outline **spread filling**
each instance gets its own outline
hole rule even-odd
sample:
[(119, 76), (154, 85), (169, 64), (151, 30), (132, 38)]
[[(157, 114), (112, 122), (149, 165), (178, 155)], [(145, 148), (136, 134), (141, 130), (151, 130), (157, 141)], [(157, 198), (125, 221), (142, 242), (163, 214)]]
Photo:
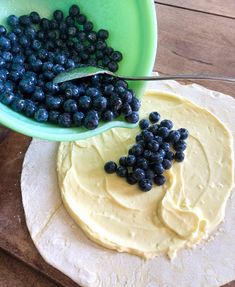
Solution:
[(172, 258), (181, 247), (191, 247), (209, 234), (224, 219), (225, 206), (233, 184), (233, 160), (232, 137), (230, 133), (222, 123), (209, 111), (181, 97), (171, 94), (154, 91), (148, 91), (143, 98), (140, 114), (141, 118), (147, 118), (149, 113), (153, 110), (157, 110), (164, 118), (172, 120), (176, 129), (182, 126), (189, 130), (190, 135), (188, 141), (185, 160), (182, 164), (175, 162), (172, 168), (165, 173), (166, 183), (162, 186), (155, 186), (147, 193), (140, 191), (136, 185), (130, 185), (114, 174), (110, 175), (105, 173), (104, 168), (105, 162), (112, 160), (117, 162), (120, 156), (127, 154), (128, 150), (135, 142), (135, 137), (139, 132), (139, 127), (133, 129), (115, 128), (91, 138), (74, 142), (61, 143), (59, 148), (57, 165), (59, 185), (63, 202), (68, 212), (90, 238), (101, 245), (122, 252), (126, 252), (148, 258), (161, 254), (167, 254)]

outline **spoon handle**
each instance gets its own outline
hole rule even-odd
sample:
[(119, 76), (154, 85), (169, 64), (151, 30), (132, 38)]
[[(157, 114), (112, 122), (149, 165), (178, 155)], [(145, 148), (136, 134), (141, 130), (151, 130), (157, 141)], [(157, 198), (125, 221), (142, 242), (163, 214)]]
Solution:
[(160, 76), (153, 76), (139, 77), (135, 77), (117, 76), (120, 78), (125, 80), (134, 81), (142, 80), (143, 81), (152, 81), (175, 80), (204, 80), (219, 81), (230, 82), (235, 83), (235, 78), (228, 77), (224, 77), (205, 75), (186, 74), (185, 75), (183, 73), (182, 75), (178, 75)]

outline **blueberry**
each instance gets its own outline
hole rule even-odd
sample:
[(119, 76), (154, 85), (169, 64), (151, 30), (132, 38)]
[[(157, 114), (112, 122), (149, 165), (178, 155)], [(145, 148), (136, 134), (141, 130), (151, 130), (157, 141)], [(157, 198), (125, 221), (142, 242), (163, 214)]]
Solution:
[(185, 156), (183, 152), (181, 151), (177, 151), (175, 154), (175, 161), (180, 162), (184, 161)]
[(12, 31), (15, 35), (20, 36), (24, 33), (23, 32), (21, 28), (17, 26), (13, 28)]
[(86, 110), (87, 110), (91, 107), (92, 103), (91, 98), (87, 96), (81, 96), (78, 101), (78, 104), (81, 109)]
[[(112, 109), (112, 110), (117, 111), (121, 109), (122, 107), (122, 102), (121, 98), (120, 98), (115, 94), (113, 94), (110, 98), (110, 105)], [(131, 118), (130, 121), (128, 122), (131, 122)]]
[(155, 174), (160, 175), (164, 173), (164, 168), (162, 164), (160, 163), (158, 164), (154, 164), (152, 168)]
[(47, 51), (44, 49), (40, 49), (37, 54), (38, 58), (43, 61), (45, 61), (47, 59), (48, 55), (48, 51)]
[(170, 149), (170, 144), (166, 142), (163, 142), (160, 147), (162, 148), (160, 149), (163, 149), (165, 151), (169, 151)]
[(140, 135), (139, 133), (136, 137), (136, 142), (139, 142), (143, 140), (141, 133)]
[(53, 80), (55, 76), (53, 72), (51, 71), (46, 71), (42, 73), (44, 74), (43, 75), (46, 80), (49, 81)]
[(14, 111), (18, 112), (22, 112), (24, 110), (25, 106), (25, 100), (20, 98), (15, 98), (11, 105), (11, 107)]
[(5, 81), (6, 81), (7, 77), (9, 73), (6, 69), (0, 69), (0, 80)]
[(57, 53), (54, 58), (55, 63), (57, 64), (64, 65), (66, 63), (67, 59), (65, 55), (60, 53)]
[(42, 66), (42, 70), (45, 71), (51, 71), (53, 67), (54, 66), (52, 62), (44, 62)]
[(120, 165), (123, 166), (127, 166), (126, 158), (127, 157), (124, 156), (120, 157), (119, 162)]
[(28, 26), (30, 27), (26, 27), (24, 31), (25, 36), (30, 40), (33, 40), (35, 38), (36, 34), (36, 30), (32, 27)]
[(108, 110), (107, 110), (103, 112), (101, 117), (103, 121), (108, 122), (112, 121), (114, 118), (114, 113), (112, 111)]
[(98, 127), (99, 121), (99, 119), (91, 113), (89, 112), (88, 112), (84, 119), (84, 127), (90, 130), (92, 130)]
[(58, 97), (47, 95), (46, 98), (46, 104), (49, 110), (50, 109), (56, 110), (60, 108), (62, 104), (62, 99), (59, 97)]
[(143, 130), (147, 129), (149, 126), (149, 121), (146, 119), (142, 119), (141, 121), (140, 119), (139, 126), (141, 130)]
[(117, 164), (115, 162), (111, 161), (110, 161), (106, 163), (105, 162), (104, 169), (106, 172), (106, 173), (111, 174), (116, 172), (117, 168)]
[(164, 158), (166, 154), (166, 151), (161, 148), (158, 150), (158, 154), (162, 156)]
[(75, 112), (73, 116), (73, 120), (74, 124), (78, 127), (82, 126), (84, 118), (85, 117), (83, 113), (81, 112)]
[(53, 14), (54, 19), (59, 22), (61, 22), (63, 20), (64, 16), (63, 12), (60, 10), (55, 10)]
[(32, 48), (36, 51), (40, 50), (42, 46), (40, 41), (38, 40), (33, 40), (32, 44)]
[(139, 120), (139, 116), (137, 112), (132, 112), (131, 114), (125, 117), (125, 120), (129, 123), (133, 123), (133, 124), (138, 122)]
[(136, 112), (139, 111), (141, 104), (139, 100), (136, 98), (134, 96), (130, 104), (132, 108), (132, 110)]
[(48, 19), (44, 18), (43, 17), (40, 21), (40, 26), (42, 30), (46, 31), (50, 30), (51, 26), (50, 28), (50, 21)]
[(150, 163), (154, 164), (158, 164), (163, 162), (163, 158), (164, 158), (161, 154), (157, 153), (156, 154), (152, 154), (150, 160), (149, 158)]
[(164, 119), (166, 120), (162, 120), (160, 124), (161, 127), (165, 127), (169, 129), (169, 130), (173, 128), (173, 124), (171, 120)]
[(140, 180), (138, 183), (139, 187), (142, 191), (147, 192), (151, 190), (152, 188), (152, 181), (149, 179), (142, 179), (144, 180)]
[(154, 135), (150, 132), (147, 130), (143, 130), (141, 133), (142, 137), (145, 142), (149, 142), (153, 140), (154, 139)]
[(162, 163), (163, 168), (166, 169), (166, 170), (171, 168), (172, 166), (172, 164), (170, 160), (164, 159)]
[[(135, 104), (135, 99), (133, 103), (132, 104), (133, 98), (133, 92), (130, 90), (125, 90), (125, 91), (121, 93), (121, 98), (124, 103), (128, 103), (131, 104), (132, 108), (134, 103), (134, 106), (134, 111), (138, 111), (140, 109), (137, 107), (138, 105), (139, 104), (141, 104), (137, 102)], [(137, 106), (136, 106), (135, 106), (136, 104), (137, 103)]]
[(30, 17), (26, 15), (23, 15), (19, 17), (19, 21), (20, 25), (25, 26), (29, 26), (31, 23)]
[(34, 115), (34, 119), (38, 122), (46, 122), (48, 119), (48, 114), (47, 110), (43, 108), (39, 108), (35, 113)]
[(123, 104), (123, 105), (121, 109), (121, 111), (124, 116), (128, 116), (132, 114), (133, 111), (132, 110), (131, 106), (127, 103)]
[(152, 180), (154, 177), (155, 176), (153, 171), (151, 169), (147, 169), (145, 172), (145, 178), (148, 179)]
[(77, 112), (77, 108), (78, 109), (76, 101), (71, 99), (69, 99), (64, 102), (63, 107), (65, 111), (66, 112), (70, 113), (74, 113)]
[(30, 13), (30, 19), (33, 24), (39, 24), (40, 22), (40, 17), (38, 13), (34, 11)]
[(18, 81), (21, 77), (18, 71), (13, 71), (15, 70), (11, 71), (9, 75), (9, 79), (13, 81), (14, 82), (18, 82)]
[(51, 82), (47, 82), (45, 86), (46, 93), (47, 92), (51, 93), (53, 94), (59, 92), (59, 85), (55, 83)]
[(10, 40), (13, 45), (17, 40), (17, 37), (15, 33), (11, 32), (9, 34), (8, 32), (8, 37)]
[(109, 32), (107, 30), (101, 29), (100, 29), (97, 34), (98, 34), (98, 38), (102, 40), (104, 40), (108, 39), (109, 35)]
[(85, 15), (81, 14), (79, 16), (78, 14), (77, 21), (80, 25), (81, 25), (85, 24), (87, 20), (87, 17)]
[(72, 119), (70, 114), (68, 113), (62, 113), (64, 114), (60, 114), (58, 118), (58, 124), (63, 127), (67, 128), (71, 127), (72, 123)]
[(115, 73), (118, 69), (119, 68), (117, 63), (113, 61), (112, 61), (108, 63), (108, 68), (111, 72)]
[(126, 177), (128, 173), (128, 172), (127, 168), (122, 166), (118, 166), (116, 170), (116, 174), (120, 177)]
[(25, 60), (25, 57), (22, 55), (17, 55), (13, 58), (12, 63), (23, 64), (24, 64)]
[[(104, 56), (102, 60), (102, 65), (106, 67), (107, 67), (110, 61), (110, 58), (108, 56)], [(99, 50), (102, 46), (99, 45)]]
[(128, 184), (133, 185), (137, 183), (137, 181), (133, 174), (134, 173), (129, 173), (126, 178)]
[(88, 21), (84, 23), (83, 26), (84, 31), (89, 32), (93, 30), (93, 23), (90, 21)]
[(9, 39), (3, 36), (0, 36), (0, 50), (5, 51), (9, 51), (11, 48), (11, 43)]
[(29, 94), (33, 93), (35, 89), (35, 85), (34, 84), (30, 78), (24, 78), (26, 79), (22, 79), (19, 83), (19, 87), (21, 91), (22, 92), (28, 94)]
[(169, 131), (168, 128), (164, 127), (160, 127), (158, 130), (157, 134), (159, 134), (157, 135), (163, 138), (165, 138), (169, 135)]
[(60, 112), (52, 110), (50, 111), (49, 112), (49, 118), (48, 119), (51, 123), (58, 124), (58, 120), (60, 113)]
[(138, 181), (143, 180), (145, 177), (145, 171), (144, 170), (140, 168), (136, 168), (133, 172), (133, 174), (134, 178)]
[(65, 64), (65, 68), (67, 69), (71, 69), (75, 67), (75, 63), (72, 59), (68, 59), (66, 63)]
[(16, 55), (21, 52), (21, 47), (17, 44), (13, 44), (11, 48), (11, 50), (10, 50), (13, 55)]
[(41, 60), (39, 59), (35, 60), (37, 61), (31, 63), (30, 66), (33, 71), (37, 73), (40, 72), (43, 64)]
[(0, 25), (0, 35), (5, 35), (6, 33), (6, 28), (2, 25)]
[(157, 112), (151, 112), (149, 115), (149, 120), (153, 123), (157, 123), (160, 119), (160, 114)]
[(64, 67), (58, 64), (54, 65), (54, 67), (52, 68), (52, 72), (56, 75), (65, 71)]
[(144, 158), (138, 158), (136, 161), (135, 166), (144, 170), (148, 169), (148, 161)]
[(17, 26), (19, 24), (19, 20), (17, 16), (13, 15), (9, 15), (11, 16), (8, 16), (7, 20), (7, 24), (12, 27)]
[(25, 108), (24, 112), (27, 117), (34, 117), (34, 115), (36, 111), (36, 106), (34, 102), (30, 100), (25, 100)]
[(159, 148), (159, 145), (157, 141), (153, 140), (152, 140), (148, 142), (147, 146), (149, 150), (153, 152), (157, 152)]
[(111, 55), (111, 59), (115, 62), (120, 62), (121, 61), (123, 57), (121, 52), (117, 51), (114, 51)]
[(96, 51), (96, 52), (95, 56), (97, 60), (102, 60), (104, 56), (104, 55), (103, 51), (100, 50)]
[(166, 183), (166, 179), (163, 175), (159, 175), (155, 177), (154, 176), (154, 180), (155, 184), (159, 186), (164, 185), (165, 181)]
[[(106, 47), (104, 50), (104, 54), (110, 56), (111, 56), (112, 52), (113, 54), (114, 49), (111, 47)], [(101, 38), (100, 37), (100, 39), (101, 39)]]
[[(106, 42), (99, 40), (96, 42), (96, 49), (99, 50), (103, 51), (107, 46)], [(104, 60), (105, 58), (105, 61), (103, 61), (104, 66), (105, 65), (109, 65), (107, 64), (111, 61), (109, 57), (108, 56), (104, 56), (103, 59)]]
[(147, 160), (152, 158), (152, 152), (150, 150), (146, 149), (146, 151), (145, 149), (143, 154), (144, 158), (148, 159)]
[(69, 36), (74, 37), (75, 36), (77, 32), (77, 28), (73, 26), (72, 27), (68, 27), (67, 32)]
[(5, 86), (2, 80), (0, 80), (0, 94), (2, 94), (5, 90)]
[(186, 141), (185, 143), (183, 140), (180, 140), (174, 144), (174, 149), (177, 151), (184, 151), (187, 147)]
[(104, 97), (97, 97), (99, 98), (95, 99), (93, 104), (94, 108), (98, 111), (102, 111), (106, 110), (107, 106), (107, 99)]
[(100, 96), (101, 96), (101, 94), (99, 90), (99, 89), (92, 87), (88, 87), (90, 88), (87, 88), (86, 92), (85, 92), (87, 96), (91, 97), (92, 98), (96, 98)]
[(174, 158), (174, 153), (171, 151), (167, 151), (165, 155), (165, 159), (172, 161)]
[(180, 132), (178, 131), (173, 130), (175, 131), (170, 131), (170, 132), (167, 138), (167, 141), (171, 143), (177, 143), (175, 142), (179, 141), (180, 137)]
[(95, 43), (97, 40), (97, 36), (96, 32), (91, 31), (91, 33), (90, 31), (87, 35), (87, 40), (92, 43)]
[(15, 97), (13, 93), (11, 92), (7, 92), (5, 93), (1, 95), (0, 94), (1, 102), (5, 105), (9, 105), (14, 101)]
[(5, 60), (1, 57), (0, 58), (0, 68), (3, 68), (6, 64)]
[(115, 88), (115, 92), (122, 98), (125, 98), (121, 96), (123, 95), (121, 94), (125, 93), (126, 89), (124, 87), (120, 86), (116, 86)]
[(13, 56), (10, 52), (6, 51), (5, 51), (3, 52), (2, 53), (2, 57), (7, 63), (12, 61), (13, 60)]
[(42, 101), (45, 99), (45, 95), (43, 91), (40, 87), (36, 87), (34, 93), (33, 92), (32, 98), (33, 100), (41, 102)]
[(189, 134), (188, 130), (184, 128), (180, 128), (178, 131), (180, 134), (180, 139), (182, 140), (186, 140), (188, 138)]
[(136, 157), (133, 155), (128, 155), (126, 158), (126, 165), (129, 167), (133, 167), (136, 161)]
[(131, 149), (133, 155), (138, 156), (142, 155), (143, 151), (144, 151), (143, 146), (139, 144), (135, 144)]

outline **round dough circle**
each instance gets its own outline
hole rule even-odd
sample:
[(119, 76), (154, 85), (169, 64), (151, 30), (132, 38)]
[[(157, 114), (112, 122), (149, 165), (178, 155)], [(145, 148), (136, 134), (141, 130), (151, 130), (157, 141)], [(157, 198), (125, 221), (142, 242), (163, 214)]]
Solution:
[[(235, 247), (233, 243), (235, 232), (234, 226), (235, 216), (235, 197), (231, 198), (227, 204), (225, 221), (221, 226), (214, 239), (203, 243), (194, 250), (182, 250), (173, 262), (163, 257), (159, 257), (146, 261), (138, 257), (105, 249), (90, 241), (68, 215), (62, 204), (57, 183), (56, 166), (57, 143), (33, 140), (26, 155), (23, 167), (21, 184), (23, 202), (28, 229), (35, 244), (42, 256), (47, 262), (67, 275), (82, 286), (134, 286), (138, 287), (147, 286), (173, 286), (177, 280), (179, 286), (217, 286), (227, 283), (235, 278), (235, 272), (233, 265), (235, 258)], [(234, 138), (235, 104), (233, 98), (195, 86), (182, 86), (174, 82), (170, 82), (163, 84), (155, 84), (151, 87), (161, 90), (176, 92), (207, 108), (220, 118), (232, 132)]]

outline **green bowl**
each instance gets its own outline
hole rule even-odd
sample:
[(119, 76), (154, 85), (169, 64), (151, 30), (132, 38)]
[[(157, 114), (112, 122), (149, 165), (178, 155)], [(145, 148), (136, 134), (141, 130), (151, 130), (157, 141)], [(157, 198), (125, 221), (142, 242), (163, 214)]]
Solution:
[[(26, 14), (34, 10), (38, 12), (41, 16), (50, 17), (55, 9), (60, 9), (67, 12), (70, 5), (77, 3), (80, 6), (82, 13), (86, 14), (94, 24), (96, 30), (102, 28), (109, 30), (110, 36), (108, 43), (113, 47), (123, 53), (124, 58), (120, 65), (119, 73), (122, 75), (136, 76), (141, 75), (150, 75), (154, 64), (157, 45), (157, 25), (154, 0), (55, 0), (35, 0), (31, 1), (27, 0), (12, 0), (10, 1), (2, 1), (0, 13), (1, 24), (6, 25), (6, 17), (11, 14), (20, 15)], [(43, 139), (57, 141), (70, 141), (87, 138), (95, 135), (114, 127), (121, 127), (132, 128), (136, 125), (126, 123), (121, 117), (112, 122), (106, 123), (101, 123), (97, 129), (91, 131), (83, 128), (73, 128), (65, 129), (51, 124), (39, 123), (13, 111), (6, 106), (0, 103), (0, 123), (20, 133), (30, 136)], [(130, 82), (130, 88), (134, 89), (139, 99), (142, 95), (145, 82)]]

